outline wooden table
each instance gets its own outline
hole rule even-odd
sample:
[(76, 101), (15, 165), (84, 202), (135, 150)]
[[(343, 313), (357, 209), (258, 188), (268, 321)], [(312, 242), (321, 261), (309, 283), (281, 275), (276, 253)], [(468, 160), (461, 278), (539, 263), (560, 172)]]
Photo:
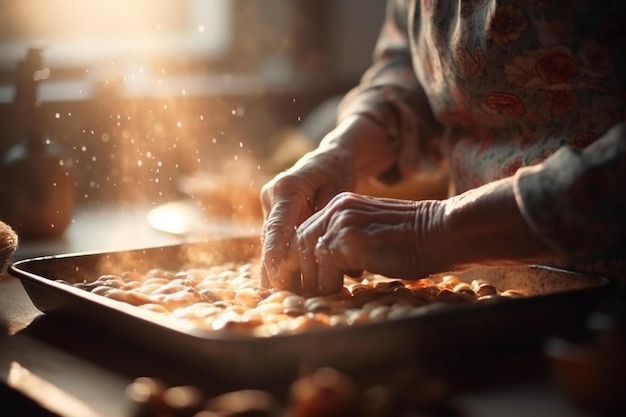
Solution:
[[(45, 315), (36, 310), (18, 280), (5, 275), (0, 281), (0, 395), (7, 397), (0, 400), (0, 416), (23, 415), (36, 416), (59, 415), (65, 417), (133, 417), (133, 406), (124, 393), (127, 385), (138, 376), (150, 376), (159, 378), (171, 385), (192, 384), (220, 391), (219, 381), (177, 365), (175, 360), (154, 354), (149, 349), (126, 345), (94, 329), (81, 328)], [(466, 386), (449, 398), (459, 416), (525, 416), (582, 417), (588, 415), (570, 405), (553, 382), (539, 351), (526, 356), (501, 358), (500, 362), (480, 364), (483, 368), (471, 374), (484, 376), (473, 381), (466, 381)], [(146, 223), (147, 208), (130, 211), (111, 207), (85, 210), (76, 214), (76, 219), (63, 238), (46, 242), (22, 242), (16, 255), (17, 259), (57, 253), (123, 249), (153, 246), (182, 242), (183, 237), (157, 232)], [(11, 414), (10, 408), (21, 409), (21, 413)]]

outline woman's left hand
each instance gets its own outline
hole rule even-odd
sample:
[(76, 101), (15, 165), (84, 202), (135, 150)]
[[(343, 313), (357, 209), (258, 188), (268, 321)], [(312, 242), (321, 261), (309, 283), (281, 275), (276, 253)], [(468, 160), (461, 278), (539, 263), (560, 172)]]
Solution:
[(433, 253), (442, 246), (437, 244), (438, 232), (442, 226), (444, 207), (441, 201), (412, 201), (378, 198), (344, 192), (335, 197), (321, 210), (302, 223), (297, 229), (294, 242), (299, 250), (299, 264), (302, 276), (300, 292), (304, 294), (333, 294), (342, 288), (344, 274), (357, 277), (366, 271), (396, 278), (416, 279), (426, 276), (438, 268), (438, 260), (441, 254)]

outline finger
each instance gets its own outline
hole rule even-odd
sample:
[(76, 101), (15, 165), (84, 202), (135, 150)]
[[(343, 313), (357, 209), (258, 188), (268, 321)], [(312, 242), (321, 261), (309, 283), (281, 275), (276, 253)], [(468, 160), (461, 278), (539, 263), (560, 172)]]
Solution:
[(294, 230), (294, 234), (289, 246), (284, 262), (279, 263), (279, 275), (284, 277), (286, 283), (284, 289), (294, 292), (299, 292), (301, 287), (301, 269), (299, 256), (300, 252), (297, 243), (297, 236)]
[(298, 228), (296, 235), (298, 240), (299, 256), (301, 275), (301, 292), (304, 294), (316, 294), (319, 289), (319, 260), (317, 256), (317, 248), (320, 244), (320, 237), (324, 235), (325, 231), (327, 211), (324, 209), (314, 214), (304, 221)]
[(316, 293), (318, 285), (317, 280), (317, 259), (315, 253), (315, 244), (313, 243), (317, 238), (309, 233), (302, 232), (300, 228), (296, 234), (298, 242), (300, 269), (301, 273), (298, 291), (304, 295), (312, 295)]
[(292, 274), (298, 265), (297, 250), (293, 250), (291, 247), (295, 234), (295, 230), (299, 220), (300, 212), (297, 202), (290, 201), (286, 198), (277, 200), (271, 209), (267, 219), (264, 225), (262, 255), (261, 261), (263, 266), (262, 275), (262, 283), (269, 284), (278, 289), (284, 289), (292, 285)]
[[(354, 277), (361, 276), (370, 258), (380, 256), (379, 252), (368, 253), (369, 234), (364, 232), (370, 224), (372, 216), (377, 217), (379, 212), (388, 202), (380, 202), (374, 199), (350, 193), (343, 193), (332, 200), (323, 210), (304, 221), (298, 229), (299, 235), (306, 237), (300, 243), (300, 247), (311, 248), (315, 241), (315, 263), (310, 261), (307, 267), (302, 267), (302, 277), (303, 287), (308, 291), (315, 290), (322, 293), (329, 294), (340, 290), (343, 283), (344, 274)], [(301, 266), (304, 264), (301, 257)], [(312, 239), (317, 236), (316, 240)]]
[(341, 264), (339, 257), (341, 252), (334, 248), (333, 241), (328, 242), (326, 237), (322, 236), (316, 245), (315, 250), (315, 255), (318, 261), (317, 281), (318, 287), (316, 292), (320, 295), (327, 295), (334, 294), (340, 291), (343, 285), (343, 280), (344, 276), (343, 269), (338, 266)]
[[(295, 292), (299, 291), (301, 286), (301, 277), (297, 247), (294, 243), (290, 243), (286, 252), (281, 259), (275, 262), (265, 262), (265, 256), (272, 256), (268, 255), (263, 256), (262, 261), (261, 285), (265, 288), (273, 288), (281, 290), (287, 290)], [(269, 273), (273, 273), (274, 279), (268, 272), (268, 267), (274, 269)]]

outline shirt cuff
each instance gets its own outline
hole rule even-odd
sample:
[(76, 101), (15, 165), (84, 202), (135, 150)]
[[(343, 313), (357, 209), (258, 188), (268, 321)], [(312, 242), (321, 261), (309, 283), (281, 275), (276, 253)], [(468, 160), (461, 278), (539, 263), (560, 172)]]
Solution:
[(581, 206), (573, 191), (579, 185), (585, 171), (585, 165), (581, 160), (580, 151), (567, 147), (563, 147), (541, 164), (519, 169), (514, 176), (514, 190), (516, 201), (520, 211), (529, 225), (544, 242), (559, 252), (569, 254), (579, 252), (601, 250), (614, 233), (614, 226), (609, 222), (603, 222), (601, 217), (590, 215), (588, 208)]

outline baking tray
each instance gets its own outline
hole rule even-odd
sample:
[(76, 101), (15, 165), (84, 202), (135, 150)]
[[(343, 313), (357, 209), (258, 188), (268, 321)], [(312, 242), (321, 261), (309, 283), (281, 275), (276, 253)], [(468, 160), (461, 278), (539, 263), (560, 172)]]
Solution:
[(130, 271), (145, 272), (152, 268), (177, 269), (256, 259), (260, 250), (260, 239), (253, 237), (207, 240), (170, 246), (113, 252), (79, 253), (19, 260), (10, 266), (9, 273), (20, 280), (33, 303), (40, 311), (80, 324), (106, 331), (129, 342), (168, 357), (169, 362), (180, 362), (234, 385), (259, 387), (287, 382), (304, 371), (323, 366), (331, 366), (352, 375), (372, 374), (407, 365), (432, 368), (452, 366), (475, 356), (539, 346), (549, 336), (570, 331), (596, 306), (611, 285), (604, 277), (580, 274), (541, 266), (473, 268), (457, 273), (462, 280), (484, 278), (498, 287), (518, 288), (528, 292), (529, 297), (498, 302), (455, 306), (434, 310), (425, 315), (395, 320), (344, 327), (314, 329), (298, 334), (261, 337), (198, 329), (185, 322), (119, 302), (55, 281), (64, 280), (70, 283), (95, 280), (101, 275)]

